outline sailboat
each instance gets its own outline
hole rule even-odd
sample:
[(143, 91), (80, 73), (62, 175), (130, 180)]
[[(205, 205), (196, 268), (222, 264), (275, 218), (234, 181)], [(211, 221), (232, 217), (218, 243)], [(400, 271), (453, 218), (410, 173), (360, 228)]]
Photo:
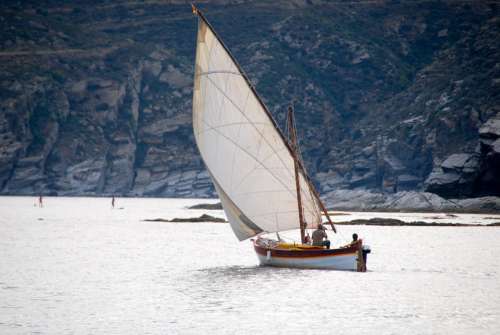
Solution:
[[(193, 128), (196, 143), (219, 197), (233, 232), (240, 241), (250, 239), (261, 265), (285, 267), (366, 271), (366, 255), (369, 251), (362, 244), (361, 240), (343, 247), (328, 249), (307, 244), (306, 230), (317, 228), (325, 217), (333, 232), (337, 232), (328, 213), (307, 173), (299, 153), (292, 107), (288, 111), (288, 127), (291, 138), (286, 138), (245, 73), (201, 11), (193, 5), (193, 12), (198, 18), (193, 103)], [(267, 237), (271, 234), (291, 230), (300, 230), (300, 242), (285, 242)]]

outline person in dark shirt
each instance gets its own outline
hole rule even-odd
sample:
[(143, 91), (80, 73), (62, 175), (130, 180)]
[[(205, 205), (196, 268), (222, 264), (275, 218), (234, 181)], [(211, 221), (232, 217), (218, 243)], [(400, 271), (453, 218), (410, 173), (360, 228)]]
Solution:
[(362, 243), (361, 239), (358, 239), (358, 236), (355, 232), (352, 236), (352, 240), (353, 239), (351, 243), (350, 242), (350, 246), (357, 245), (360, 243)]

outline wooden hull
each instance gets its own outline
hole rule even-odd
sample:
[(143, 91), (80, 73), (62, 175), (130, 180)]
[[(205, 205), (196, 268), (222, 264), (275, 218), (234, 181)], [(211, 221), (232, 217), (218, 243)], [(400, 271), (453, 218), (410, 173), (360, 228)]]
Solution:
[(308, 248), (303, 249), (299, 247), (295, 248), (281, 248), (278, 246), (265, 246), (260, 244), (258, 240), (253, 241), (255, 251), (261, 265), (269, 266), (312, 269), (324, 269), (354, 271), (366, 271), (366, 254), (363, 258), (362, 246), (353, 246), (345, 248), (334, 249)]

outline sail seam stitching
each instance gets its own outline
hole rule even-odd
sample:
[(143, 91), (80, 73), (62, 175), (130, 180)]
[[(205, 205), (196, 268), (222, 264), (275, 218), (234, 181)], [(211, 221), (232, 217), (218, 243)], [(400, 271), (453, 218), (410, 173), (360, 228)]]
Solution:
[[(267, 144), (271, 149), (273, 153), (277, 156), (279, 160), (282, 164), (284, 168), (284, 171), (288, 172), (289, 177), (294, 177), (287, 168), (286, 170), (286, 164), (278, 153), (282, 151), (276, 151), (259, 130), (252, 121), (248, 119), (239, 106), (229, 97), (226, 94), (209, 76), (206, 77), (219, 92), (232, 104), (249, 123), (256, 131)], [(265, 167), (256, 157), (245, 150), (235, 142), (215, 129), (213, 129), (224, 137), (230, 140), (234, 144), (246, 152), (257, 162), (265, 168)], [(304, 206), (311, 215), (312, 217), (317, 216), (313, 208), (310, 207), (308, 202), (305, 203), (308, 204)], [(277, 180), (288, 190), (284, 183), (280, 180), (274, 174), (270, 174)], [(212, 126), (208, 124), (204, 119), (203, 121), (207, 126), (212, 127)], [(261, 141), (260, 145), (263, 143)]]
[[(258, 159), (252, 154), (250, 152), (239, 145), (233, 140), (218, 130), (214, 129), (218, 134), (226, 139), (242, 150), (244, 152), (251, 157), (265, 168), (265, 166), (258, 161)], [(278, 182), (284, 186), (286, 190), (288, 190), (291, 195), (294, 196), (293, 191), (289, 189), (288, 188), (285, 183), (268, 169), (266, 169)], [(203, 119), (202, 119), (203, 123), (205, 123), (207, 126), (212, 127)], [(286, 168), (285, 171), (287, 171)]]
[[(240, 146), (240, 145), (230, 138), (218, 130), (216, 129), (212, 129), (216, 132), (221, 136), (232, 143), (239, 148), (244, 152), (251, 157), (259, 164), (265, 169), (285, 188), (292, 197), (295, 197), (294, 191), (288, 188), (284, 182), (273, 173), (271, 171), (273, 170), (268, 169), (258, 160), (257, 160), (255, 156), (245, 149)], [(209, 128), (211, 125), (207, 123), (205, 119), (202, 119), (202, 122), (206, 124)], [(220, 184), (221, 189), (225, 192), (223, 187)], [(289, 171), (287, 170), (285, 169), (285, 171)], [(260, 192), (256, 192), (254, 193), (258, 193)]]
[[(254, 126), (253, 122), (246, 117), (246, 116), (232, 99), (228, 97), (224, 91), (209, 77), (206, 78), (213, 84), (215, 88), (221, 92), (233, 106), (237, 109), (255, 130), (264, 140), (269, 146), (274, 153), (278, 156), (279, 160), (285, 168), (287, 166), (286, 164), (277, 153), (278, 153), (274, 148), (265, 138), (258, 128)], [(293, 175), (287, 170), (288, 171), (290, 176), (293, 177)]]
[[(233, 153), (232, 168), (231, 170), (230, 187), (231, 192), (233, 189), (233, 182), (234, 170), (236, 159), (236, 151), (237, 149), (235, 149), (235, 151)], [(237, 141), (239, 141), (241, 132), (242, 125), (245, 123), (241, 122), (239, 125), (238, 132)], [(246, 110), (247, 102), (248, 104), (248, 99), (250, 95), (250, 91), (248, 91), (247, 96), (245, 100), (244, 108), (242, 109)]]

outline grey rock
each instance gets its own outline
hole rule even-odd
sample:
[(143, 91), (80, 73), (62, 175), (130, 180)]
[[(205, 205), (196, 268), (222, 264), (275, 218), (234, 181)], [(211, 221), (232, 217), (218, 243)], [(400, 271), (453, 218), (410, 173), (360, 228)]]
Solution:
[(155, 60), (162, 61), (166, 60), (169, 58), (169, 54), (168, 50), (160, 49), (162, 50), (156, 50), (152, 52), (149, 56), (151, 58)]
[(69, 89), (71, 93), (84, 96), (87, 92), (87, 89), (88, 81), (86, 80), (79, 80), (79, 81), (72, 83)]
[(409, 192), (399, 192), (389, 197), (386, 204), (386, 209), (396, 210), (426, 210), (431, 211), (452, 210), (459, 207), (453, 202), (445, 199), (435, 194), (426, 192), (419, 192), (411, 191)]
[(458, 182), (459, 182), (460, 178), (461, 178), (459, 174), (455, 172), (450, 172), (446, 173), (442, 171), (433, 171), (426, 180), (425, 183), (427, 185), (445, 185), (454, 184)]
[(402, 172), (405, 170), (405, 166), (402, 162), (401, 160), (396, 157), (391, 155), (392, 156), (388, 156), (384, 157), (384, 161), (393, 171), (398, 172)]
[(24, 157), (18, 160), (18, 162), (17, 166), (22, 168), (31, 166), (35, 165), (39, 165), (43, 162), (44, 158), (42, 155), (36, 155), (34, 156)]
[(488, 197), (484, 197), (464, 199), (458, 199), (454, 200), (461, 209), (466, 211), (473, 212), (483, 212), (500, 213), (500, 197), (494, 197), (490, 196)]
[(420, 184), (422, 183), (422, 178), (419, 177), (414, 175), (406, 174), (402, 174), (397, 177), (397, 188), (399, 191), (406, 190), (412, 190), (417, 189)]
[(492, 143), (491, 148), (492, 154), (496, 155), (500, 155), (500, 138), (494, 142)]
[(21, 194), (32, 194), (40, 192), (43, 187), (44, 186), (40, 183), (46, 179), (39, 167), (33, 165), (21, 167), (16, 169), (13, 175), (6, 186), (7, 193), (12, 192), (12, 190), (16, 190)]
[(347, 190), (337, 190), (330, 192), (326, 193), (323, 197), (325, 203), (328, 208), (341, 209), (353, 209), (364, 210), (377, 208), (377, 206), (380, 206), (386, 202), (387, 196), (381, 193), (377, 193), (365, 190)]
[(500, 137), (500, 116), (498, 116), (488, 120), (479, 130), (479, 134), (482, 138), (491, 139), (495, 139)]
[(324, 198), (328, 208), (338, 210), (384, 210), (397, 211), (401, 210), (434, 211), (486, 212), (496, 213), (500, 212), (500, 197), (485, 197), (465, 199), (446, 199), (435, 194), (426, 192), (405, 191), (392, 194), (386, 194), (360, 190), (336, 190), (338, 191), (328, 193)]
[(376, 150), (376, 146), (374, 145), (370, 145), (361, 150), (362, 154), (366, 157), (370, 157), (374, 154)]
[(142, 169), (136, 169), (135, 185), (141, 185), (145, 186), (145, 185), (149, 184), (149, 183), (151, 179), (151, 172), (147, 169), (140, 168)]
[(354, 64), (358, 64), (364, 61), (365, 60), (370, 59), (370, 55), (365, 51), (365, 52), (360, 53), (356, 55), (355, 56), (352, 60), (351, 63)]
[(444, 172), (459, 172), (463, 170), (465, 165), (469, 162), (468, 167), (469, 167), (473, 168), (474, 166), (470, 164), (470, 161), (473, 160), (474, 155), (470, 154), (452, 154), (441, 164), (441, 168), (442, 168)]
[(162, 68), (162, 65), (160, 61), (145, 61), (144, 65), (144, 69), (152, 74), (153, 76), (158, 77), (161, 72)]
[(55, 184), (55, 189), (59, 195), (95, 194), (99, 192), (101, 183), (101, 179), (104, 174), (104, 172), (106, 165), (104, 160), (96, 159), (89, 159), (66, 168), (65, 177), (57, 180)]
[[(165, 179), (161, 179), (159, 180), (153, 181), (149, 183), (146, 187), (144, 187), (141, 194), (144, 195), (153, 195), (159, 193), (165, 192), (166, 189), (168, 184)], [(169, 194), (168, 191), (167, 194)]]
[(364, 187), (371, 184), (373, 185), (375, 183), (376, 179), (376, 175), (374, 172), (370, 171), (366, 173), (361, 175), (357, 174), (353, 175), (351, 179), (350, 180), (350, 186), (351, 188)]
[(163, 82), (167, 83), (171, 86), (175, 88), (182, 88), (192, 83), (192, 78), (183, 73), (177, 68), (171, 65), (168, 65), (167, 70), (162, 73), (159, 78), (160, 81)]
[(448, 36), (448, 29), (443, 29), (438, 32), (438, 37), (444, 37)]
[(470, 154), (462, 153), (460, 154), (452, 154), (442, 163), (440, 168), (436, 168), (428, 177), (425, 182), (425, 191), (432, 192), (446, 197), (461, 196), (468, 196), (472, 195), (479, 172), (480, 163), (478, 154)]
[(157, 120), (153, 123), (149, 125), (142, 128), (141, 131), (141, 136), (153, 138), (155, 137), (157, 138), (161, 137), (164, 133), (169, 132), (173, 132), (179, 129), (179, 125), (184, 125), (190, 123), (191, 120), (186, 117), (187, 116), (182, 115), (175, 118), (169, 119), (163, 119)]

